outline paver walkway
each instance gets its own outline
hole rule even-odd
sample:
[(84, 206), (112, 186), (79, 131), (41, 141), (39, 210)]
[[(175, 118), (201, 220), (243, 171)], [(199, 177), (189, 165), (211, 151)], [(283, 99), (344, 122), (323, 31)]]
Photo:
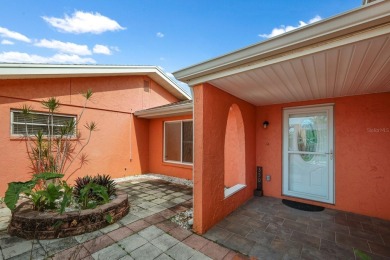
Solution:
[(267, 197), (255, 197), (227, 217), (206, 233), (204, 237), (216, 242), (226, 247), (260, 259), (327, 259), (390, 259), (390, 222), (365, 216), (334, 210), (325, 209), (321, 212), (306, 212), (286, 207), (279, 199)]
[[(266, 197), (254, 198), (231, 214), (201, 237), (170, 221), (171, 217), (192, 207), (192, 188), (159, 180), (152, 180), (147, 178), (119, 183), (118, 188), (128, 193), (131, 206), (130, 213), (118, 222), (97, 231), (73, 237), (50, 240), (27, 240), (10, 236), (4, 232), (0, 233), (0, 260), (6, 259), (141, 259), (250, 259), (364, 259), (367, 255), (373, 259), (390, 259), (390, 222), (359, 215), (327, 209), (322, 212), (308, 212), (292, 209), (282, 204), (280, 199)], [(0, 224), (6, 223), (7, 213), (5, 209), (0, 219)]]
[(106, 259), (114, 260), (119, 259), (234, 259), (242, 259), (246, 257), (182, 228), (169, 220), (173, 216), (192, 207), (192, 188), (160, 180), (152, 180), (147, 178), (134, 181), (128, 181), (119, 183), (117, 188), (128, 192), (131, 206), (130, 213), (118, 222), (97, 231), (73, 237), (49, 240), (27, 240), (16, 237), (11, 237), (3, 231), (0, 235), (0, 260), (5, 259)]

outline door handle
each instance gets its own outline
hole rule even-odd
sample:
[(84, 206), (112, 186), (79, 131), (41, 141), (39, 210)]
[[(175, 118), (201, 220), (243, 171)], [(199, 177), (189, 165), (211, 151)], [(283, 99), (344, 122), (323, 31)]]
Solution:
[(333, 157), (333, 150), (329, 150), (331, 151), (327, 153), (324, 153), (330, 155), (330, 158), (332, 161)]

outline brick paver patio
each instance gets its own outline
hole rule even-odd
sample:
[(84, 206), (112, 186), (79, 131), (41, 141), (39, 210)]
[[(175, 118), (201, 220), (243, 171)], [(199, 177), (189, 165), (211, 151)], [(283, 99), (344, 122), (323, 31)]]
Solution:
[[(118, 189), (126, 191), (129, 195), (129, 199), (131, 207), (129, 214), (118, 222), (97, 231), (73, 237), (49, 240), (27, 240), (16, 237), (10, 237), (4, 230), (0, 235), (0, 260), (5, 259), (106, 259), (114, 260), (121, 259), (232, 259), (241, 255), (182, 228), (169, 220), (173, 216), (192, 207), (192, 188), (160, 180), (146, 178), (118, 183)], [(6, 210), (2, 210), (5, 212), (2, 221), (5, 226), (7, 222)]]
[(267, 197), (255, 197), (227, 217), (206, 233), (204, 237), (226, 247), (260, 259), (380, 259), (390, 259), (390, 222), (365, 216), (333, 210), (326, 209), (321, 212), (309, 212), (293, 209), (286, 206), (279, 199)]
[[(50, 240), (27, 240), (10, 236), (4, 232), (0, 233), (0, 259), (111, 259), (235, 259), (371, 259), (390, 259), (390, 222), (370, 217), (326, 209), (321, 212), (308, 212), (292, 209), (282, 204), (280, 199), (266, 197), (254, 198), (231, 214), (202, 236), (185, 229), (170, 221), (171, 217), (192, 207), (192, 188), (160, 180), (146, 178), (118, 183), (118, 188), (128, 193), (131, 206), (130, 213), (118, 222), (97, 231), (73, 237)], [(6, 224), (6, 211), (4, 211), (0, 224)]]

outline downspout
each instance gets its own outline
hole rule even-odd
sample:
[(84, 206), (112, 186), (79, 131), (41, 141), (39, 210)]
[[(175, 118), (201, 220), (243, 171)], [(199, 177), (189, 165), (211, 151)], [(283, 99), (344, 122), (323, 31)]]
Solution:
[(194, 96), (194, 91), (193, 87), (190, 86), (190, 88), (192, 99), (193, 104), (192, 111), (193, 129), (193, 155), (192, 174), (192, 180), (193, 184), (192, 195), (193, 200), (192, 205), (193, 210), (192, 214), (192, 218), (190, 219), (188, 225), (189, 223), (192, 229), (194, 223), (194, 219), (195, 213), (194, 215), (195, 203), (195, 198), (194, 200), (195, 190), (194, 174), (195, 164), (195, 140), (196, 142), (195, 135), (195, 104), (194, 100), (195, 94)]
[(132, 149), (132, 133), (133, 115), (132, 111), (131, 109), (130, 116), (130, 122), (129, 137), (130, 135), (129, 139), (130, 137), (129, 143), (130, 151), (129, 156), (130, 162), (131, 162), (133, 158), (132, 154), (133, 156)]
[[(195, 112), (194, 106), (195, 108), (194, 95), (194, 91), (192, 86), (190, 86), (190, 90), (191, 92), (193, 105), (192, 110), (193, 129), (193, 157), (192, 178), (193, 184), (194, 182), (194, 172), (195, 156), (195, 115), (194, 110)], [(193, 196), (195, 195), (193, 194), (192, 194)]]

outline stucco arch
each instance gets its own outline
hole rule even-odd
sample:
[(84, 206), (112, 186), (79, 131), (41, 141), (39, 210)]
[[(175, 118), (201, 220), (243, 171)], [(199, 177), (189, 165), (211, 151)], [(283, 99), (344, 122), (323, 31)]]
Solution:
[[(229, 189), (237, 185), (241, 186), (246, 184), (245, 175), (246, 164), (245, 161), (246, 156), (245, 153), (245, 132), (243, 119), (241, 111), (237, 104), (232, 104), (229, 109), (227, 120), (225, 135), (224, 150), (224, 183), (225, 189)], [(230, 195), (230, 193), (225, 192), (225, 196)]]

